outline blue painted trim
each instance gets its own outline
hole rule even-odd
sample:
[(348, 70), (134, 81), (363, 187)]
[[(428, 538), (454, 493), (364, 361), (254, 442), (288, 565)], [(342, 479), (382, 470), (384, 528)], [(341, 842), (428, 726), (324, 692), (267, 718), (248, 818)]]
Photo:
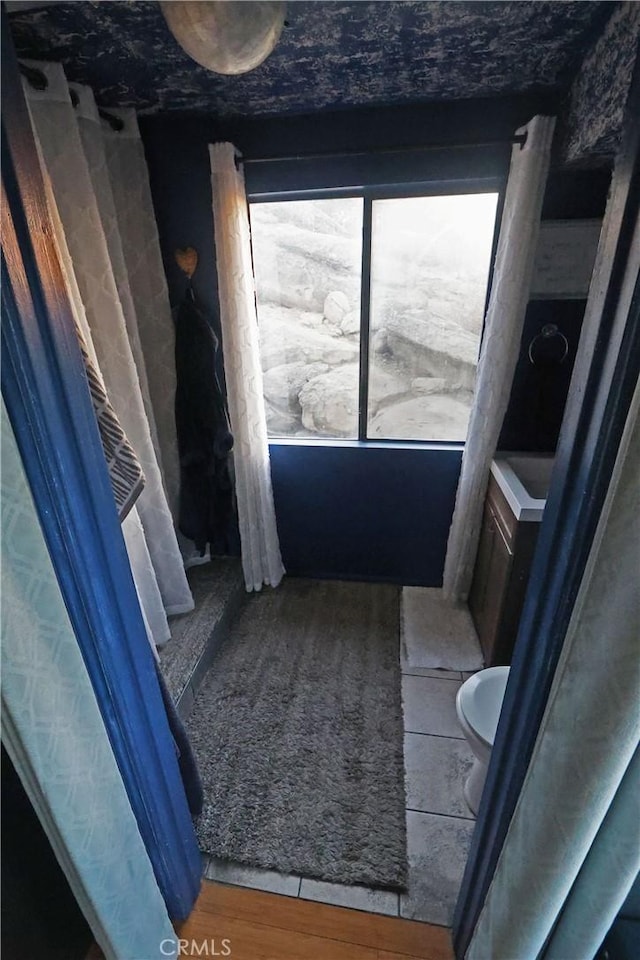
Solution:
[(326, 199), (349, 199), (362, 197), (364, 188), (363, 184), (349, 187), (335, 187), (324, 189), (314, 189), (283, 191), (248, 193), (247, 197), (248, 203), (273, 203), (286, 201)]
[(457, 183), (465, 190), (465, 181), (479, 181), (503, 178), (508, 169), (509, 147), (506, 143), (503, 147), (471, 147), (465, 150), (445, 147), (431, 150), (427, 145), (422, 153), (399, 153), (389, 156), (366, 152), (358, 155), (338, 154), (331, 160), (295, 160), (254, 165), (248, 164), (245, 171), (249, 199), (259, 196), (263, 198), (271, 193), (303, 193), (324, 189), (344, 191), (362, 185), (366, 188), (385, 184), (397, 195), (421, 193), (425, 184), (446, 192)]
[(199, 890), (201, 861), (175, 754), (107, 474), (71, 312), (54, 246), (37, 156), (6, 20), (2, 32), (2, 173), (4, 193), (2, 243), (2, 390), (56, 573), (134, 814), (170, 915), (181, 920), (189, 914)]
[[(508, 684), (485, 787), (453, 923), (455, 956), (463, 958), (471, 942), (528, 768), (552, 682), (614, 466), (633, 391), (640, 376), (640, 280), (630, 275), (629, 257), (640, 212), (640, 64), (638, 60), (628, 104), (624, 143), (617, 162), (599, 250), (600, 271), (592, 288), (603, 293), (600, 311), (586, 318), (581, 366), (575, 368), (556, 459), (556, 465), (525, 601)], [(625, 283), (634, 290), (629, 303), (624, 300)]]
[(364, 197), (371, 201), (385, 199), (495, 192), (499, 193), (505, 189), (505, 178), (496, 176), (480, 177), (467, 175), (452, 179), (436, 178), (411, 182), (400, 181), (396, 182), (372, 183), (341, 187), (328, 187), (311, 189), (248, 193), (247, 198), (249, 203), (266, 203), (301, 200), (328, 199), (344, 199)]

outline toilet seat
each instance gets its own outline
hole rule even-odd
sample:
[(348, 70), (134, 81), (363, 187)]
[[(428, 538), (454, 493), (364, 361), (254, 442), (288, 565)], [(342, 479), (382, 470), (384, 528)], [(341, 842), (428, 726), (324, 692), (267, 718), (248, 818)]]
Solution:
[(470, 677), (458, 691), (458, 706), (466, 722), (478, 738), (490, 749), (493, 745), (509, 673), (509, 666), (498, 666), (482, 670)]

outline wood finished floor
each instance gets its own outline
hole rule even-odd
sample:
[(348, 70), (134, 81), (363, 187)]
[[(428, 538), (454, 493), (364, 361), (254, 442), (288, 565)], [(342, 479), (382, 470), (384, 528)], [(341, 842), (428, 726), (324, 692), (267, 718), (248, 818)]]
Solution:
[(197, 943), (193, 952), (183, 952), (181, 956), (196, 956), (197, 944), (214, 937), (218, 943), (224, 938), (230, 940), (231, 960), (453, 960), (450, 931), (446, 928), (418, 922), (368, 913), (274, 894), (204, 881), (200, 895), (190, 917), (179, 929), (180, 939)]
[[(203, 881), (201, 891), (190, 917), (176, 929), (182, 942), (180, 957), (212, 956), (213, 944), (222, 957), (225, 940), (229, 941), (227, 955), (233, 960), (454, 960), (449, 928), (322, 904), (255, 890)], [(103, 954), (94, 946), (85, 960), (103, 960)], [(202, 952), (205, 941), (209, 953)]]

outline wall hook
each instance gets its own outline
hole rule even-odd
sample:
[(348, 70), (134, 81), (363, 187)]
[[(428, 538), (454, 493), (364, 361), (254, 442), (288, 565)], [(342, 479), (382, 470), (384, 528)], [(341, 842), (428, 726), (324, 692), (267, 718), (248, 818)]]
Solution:
[(198, 262), (198, 254), (195, 248), (190, 247), (184, 248), (177, 248), (174, 254), (176, 262), (183, 273), (191, 280), (197, 268)]

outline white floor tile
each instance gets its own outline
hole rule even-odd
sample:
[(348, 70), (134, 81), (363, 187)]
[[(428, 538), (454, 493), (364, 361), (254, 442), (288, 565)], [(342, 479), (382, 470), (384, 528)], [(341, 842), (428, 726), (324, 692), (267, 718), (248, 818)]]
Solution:
[(405, 776), (407, 808), (418, 811), (468, 818), (473, 816), (466, 804), (463, 792), (464, 783), (473, 763), (473, 755), (465, 740), (409, 733), (405, 735)]
[(400, 896), (400, 913), (402, 917), (441, 925), (450, 926), (463, 874), (474, 825), (473, 821), (409, 811), (407, 815), (409, 866), (409, 880), (407, 893)]
[(456, 715), (455, 702), (457, 691), (461, 685), (460, 681), (412, 676), (402, 676), (402, 689), (405, 731), (450, 737), (463, 738), (463, 733)]
[(300, 898), (376, 913), (397, 916), (399, 907), (398, 902), (398, 894), (388, 891), (373, 889), (367, 887), (338, 884), (303, 878), (301, 883)]
[(282, 874), (275, 871), (254, 868), (211, 857), (206, 873), (206, 879), (234, 885), (249, 887), (275, 893), (297, 897), (300, 889), (300, 877), (296, 875)]

